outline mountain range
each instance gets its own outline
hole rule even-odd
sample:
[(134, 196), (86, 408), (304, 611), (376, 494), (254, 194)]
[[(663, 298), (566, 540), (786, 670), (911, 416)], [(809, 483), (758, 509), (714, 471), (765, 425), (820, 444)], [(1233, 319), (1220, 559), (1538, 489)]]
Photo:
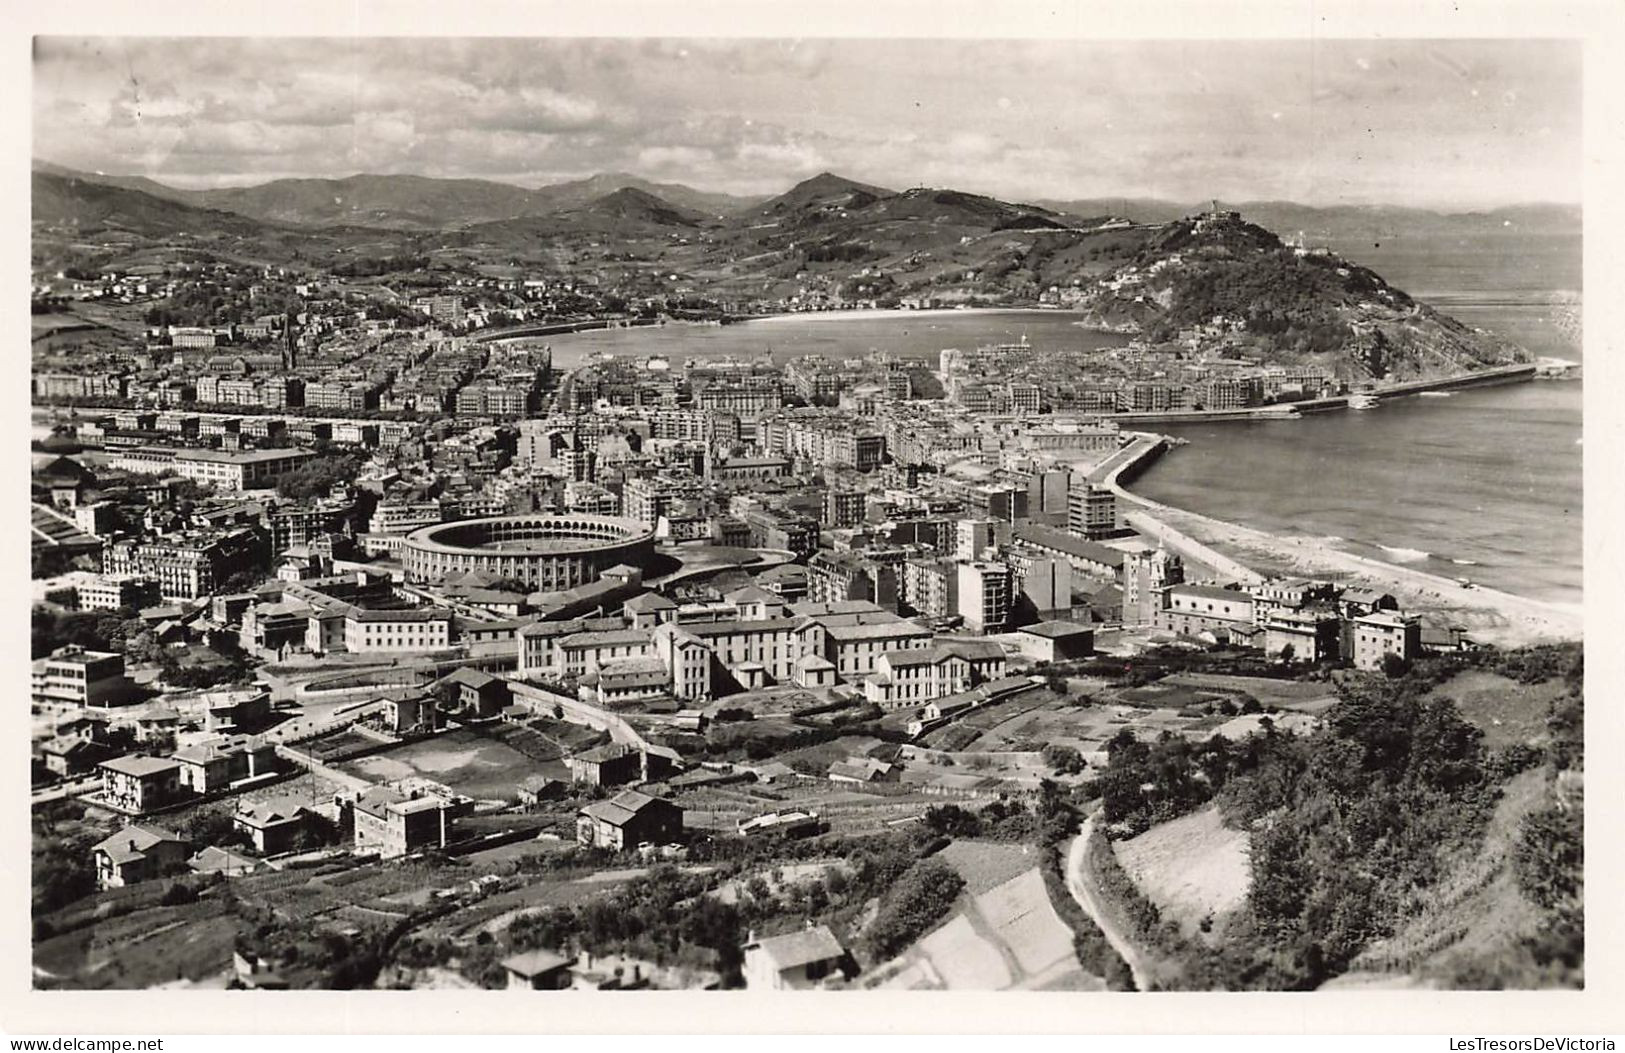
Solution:
[(609, 173), (533, 189), (487, 180), (434, 178), (411, 175), (357, 175), (336, 179), (314, 178), (278, 179), (258, 185), (195, 190), (177, 188), (144, 177), (88, 173), (42, 162), (34, 164), (34, 172), (90, 184), (122, 188), (192, 207), (233, 212), (262, 222), (301, 226), (351, 225), (404, 230), (431, 230), (578, 209), (623, 189), (637, 190), (683, 209), (715, 217), (750, 205), (752, 199), (702, 191), (676, 183), (657, 183), (622, 173)]
[(824, 172), (766, 200), (750, 201), (613, 174), (533, 190), (488, 181), (364, 175), (335, 180), (280, 180), (254, 187), (185, 192), (139, 177), (101, 176), (37, 165), (33, 175), (34, 258), (41, 270), (161, 263), (179, 251), (342, 274), (378, 275), (432, 288), (448, 273), (563, 275), (589, 281), (621, 298), (754, 304), (930, 301), (950, 305), (1027, 306), (1044, 301), (1088, 312), (1099, 324), (1168, 340), (1186, 331), (1239, 321), (1246, 345), (1279, 362), (1331, 355), (1344, 375), (1411, 377), (1506, 361), (1518, 352), (1412, 298), (1350, 259), (1395, 239), (1448, 260), (1471, 252), (1515, 262), (1531, 231), (1572, 237), (1577, 246), (1578, 209), (1536, 205), (1457, 215), (1398, 208), (1322, 208), (1267, 202), (1222, 209), (1112, 200), (1018, 203), (953, 189), (918, 187), (897, 191)]
[[(341, 178), (290, 178), (248, 186), (185, 190), (141, 176), (89, 173), (37, 160), (33, 172), (80, 182), (135, 191), (160, 199), (204, 209), (230, 212), (263, 222), (297, 226), (349, 225), (387, 229), (434, 230), (582, 209), (621, 190), (635, 190), (703, 218), (768, 217), (801, 211), (811, 205), (861, 207), (897, 192), (825, 172), (767, 200), (702, 190), (682, 184), (654, 182), (628, 173), (609, 173), (533, 188), (487, 180), (362, 174)], [(1437, 235), (1480, 233), (1510, 226), (1578, 234), (1581, 214), (1578, 206), (1555, 204), (1517, 205), (1479, 211), (1443, 211), (1389, 205), (1319, 206), (1268, 200), (1221, 203), (1288, 237), (1302, 231), (1307, 238), (1360, 239), (1400, 233)], [(1212, 207), (1210, 202), (1181, 202), (1144, 198), (1095, 198), (1074, 200), (1044, 199), (1022, 207), (1035, 214), (1045, 212), (1077, 216), (1119, 215), (1143, 223), (1165, 223)]]

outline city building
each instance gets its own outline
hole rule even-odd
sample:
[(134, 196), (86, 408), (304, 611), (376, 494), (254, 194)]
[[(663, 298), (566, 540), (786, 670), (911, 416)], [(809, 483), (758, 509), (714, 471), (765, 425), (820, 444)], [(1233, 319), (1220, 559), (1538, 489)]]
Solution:
[(1119, 530), (1116, 494), (1108, 488), (1088, 482), (1076, 475), (1069, 486), (1067, 524), (1068, 530), (1092, 541), (1113, 536)]
[(67, 645), (34, 662), (32, 668), (32, 698), (37, 703), (51, 703), (85, 707), (108, 707), (133, 700), (139, 691), (125, 674), (125, 657), (122, 653), (90, 651), (76, 645)]
[(373, 787), (353, 799), (354, 845), (357, 852), (378, 852), (383, 859), (396, 858), (424, 849), (445, 847), (453, 839), (455, 819), (467, 808), (435, 793), (423, 792), (415, 795), (386, 787)]
[(179, 800), (182, 795), (180, 780), (181, 765), (173, 759), (138, 755), (127, 755), (102, 762), (98, 767), (102, 777), (101, 800), (127, 813), (142, 814)]
[(1159, 589), (1160, 604), (1154, 615), (1153, 624), (1157, 629), (1192, 636), (1207, 633), (1222, 642), (1230, 639), (1233, 632), (1241, 629), (1252, 630), (1254, 626), (1253, 601), (1250, 595), (1238, 590), (1198, 584), (1175, 584)]
[(1381, 671), (1391, 655), (1406, 664), (1412, 661), (1421, 654), (1421, 619), (1389, 610), (1378, 610), (1352, 620), (1353, 625), (1351, 662), (1356, 668), (1373, 671)]
[(1129, 553), (1122, 556), (1123, 622), (1132, 625), (1148, 625), (1153, 623), (1161, 606), (1162, 591), (1168, 586), (1184, 583), (1183, 562), (1179, 556), (1160, 548), (1150, 553)]
[(966, 628), (973, 632), (995, 633), (1004, 631), (1009, 621), (1012, 598), (1012, 575), (1008, 566), (990, 561), (959, 561), (957, 565), (957, 613), (963, 618)]

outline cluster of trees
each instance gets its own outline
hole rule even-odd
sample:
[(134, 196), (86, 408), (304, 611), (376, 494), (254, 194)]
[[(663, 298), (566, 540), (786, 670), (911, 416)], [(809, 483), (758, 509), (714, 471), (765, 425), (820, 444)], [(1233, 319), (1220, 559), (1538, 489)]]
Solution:
[(90, 849), (101, 838), (93, 833), (81, 833), (65, 837), (36, 837), (32, 861), (32, 906), (36, 916), (54, 911), (95, 891), (96, 877)]
[(922, 818), (923, 827), (939, 835), (950, 838), (971, 838), (1015, 842), (1031, 841), (1037, 837), (1041, 825), (1038, 812), (1019, 799), (1002, 796), (975, 812), (953, 804), (928, 807)]
[(1550, 803), (1525, 818), (1513, 856), (1513, 874), (1522, 893), (1545, 913), (1540, 933), (1523, 948), (1547, 981), (1574, 985), (1582, 979), (1584, 962), (1584, 919), (1583, 668), (1581, 657), (1559, 653), (1529, 656), (1525, 669), (1549, 663), (1556, 666), (1568, 659), (1564, 674), (1569, 691), (1552, 702), (1547, 722), (1548, 742), (1545, 748), (1545, 774), (1548, 784)]
[[(202, 690), (232, 684), (245, 684), (252, 680), (253, 666), (248, 656), (234, 646), (222, 649), (210, 648), (202, 649), (203, 660), (191, 661), (183, 665), (171, 650), (159, 647), (151, 656), (161, 665), (161, 678), (169, 687), (190, 690)], [(191, 654), (195, 657), (201, 652), (194, 650)]]
[(1369, 295), (1364, 282), (1342, 276), (1312, 258), (1299, 259), (1287, 248), (1238, 256), (1209, 256), (1176, 272), (1171, 302), (1148, 335), (1155, 341), (1171, 339), (1179, 329), (1204, 324), (1216, 315), (1245, 319), (1249, 331), (1274, 349), (1302, 354), (1336, 351), (1352, 340), (1352, 331), (1338, 315), (1335, 306), (1353, 296)]
[(921, 861), (902, 874), (880, 899), (876, 915), (864, 933), (869, 953), (878, 960), (888, 959), (906, 948), (948, 914), (964, 885), (964, 880), (951, 866), (936, 857)]
[(352, 453), (326, 452), (318, 455), (277, 477), (276, 488), (279, 495), (292, 501), (325, 495), (334, 483), (354, 480), (359, 472), (360, 460)]
[[(941, 895), (947, 889), (936, 870), (945, 866), (929, 857), (948, 842), (926, 824), (909, 830), (862, 836), (829, 835), (801, 840), (718, 838), (691, 845), (691, 860), (713, 865), (707, 873), (689, 873), (663, 865), (610, 894), (582, 904), (549, 908), (521, 915), (509, 926), (506, 948), (491, 940), (460, 950), (462, 974), (489, 987), (503, 984), (499, 961), (509, 953), (537, 948), (577, 948), (599, 953), (624, 952), (660, 963), (717, 969), (727, 984), (738, 982), (744, 941), (750, 931), (767, 932), (798, 926), (816, 917), (840, 928), (855, 922), (867, 902), (881, 896), (885, 954), (906, 945), (905, 924), (918, 925), (926, 892), (908, 892), (918, 884)], [(835, 857), (843, 862), (818, 876), (795, 882), (769, 881), (765, 874), (796, 859), (825, 860)], [(550, 870), (566, 870), (605, 863), (602, 853), (565, 852)], [(404, 963), (409, 955), (444, 964), (451, 952), (427, 946), (402, 950)], [(740, 894), (727, 904), (714, 894), (721, 882), (740, 879)], [(955, 888), (941, 910), (958, 894)]]
[(806, 248), (804, 253), (806, 261), (810, 263), (833, 262), (858, 263), (885, 257), (885, 253), (861, 243), (832, 239)]
[(429, 269), (431, 262), (430, 257), (422, 255), (402, 254), (378, 257), (366, 256), (333, 265), (328, 269), (333, 275), (349, 278), (370, 277)]
[(1423, 890), (1439, 880), (1445, 850), (1477, 843), (1499, 791), (1479, 731), (1460, 718), (1450, 701), (1425, 695), (1415, 682), (1372, 679), (1354, 682), (1328, 716), (1328, 728), (1304, 740), (1280, 735), (1259, 769), (1233, 780), (1220, 801), (1229, 820), (1251, 827), (1249, 912), (1268, 956), (1271, 986), (1312, 987), (1343, 970), (1371, 941), (1390, 932)]
[(258, 293), (250, 294), (251, 281), (244, 277), (225, 280), (214, 279), (180, 285), (164, 302), (151, 307), (144, 313), (144, 321), (151, 326), (211, 326), (243, 323), (264, 315), (295, 313), (303, 310), (303, 302), (289, 288), (280, 286), (262, 287)]
[(1269, 750), (1274, 737), (1253, 738), (1236, 745), (1219, 735), (1199, 743), (1166, 733), (1156, 742), (1143, 742), (1125, 729), (1107, 743), (1108, 764), (1092, 782), (1101, 799), (1103, 818), (1113, 836), (1131, 837), (1157, 824), (1184, 815), (1209, 802), (1236, 772), (1251, 770)]
[[(1405, 672), (1347, 678), (1323, 728), (1308, 737), (1279, 733), (1266, 722), (1262, 733), (1242, 741), (1194, 743), (1170, 737), (1144, 744), (1122, 734), (1108, 745), (1109, 763), (1093, 782), (1112, 836), (1128, 836), (1216, 800), (1228, 823), (1249, 830), (1251, 880), (1245, 909), (1227, 923), (1223, 945), (1212, 951), (1179, 937), (1131, 887), (1114, 890), (1145, 941), (1186, 959), (1188, 987), (1309, 989), (1347, 969), (1358, 954), (1416, 913), (1426, 893), (1446, 876), (1450, 860), (1477, 853), (1505, 779), (1545, 760), (1553, 802), (1525, 820), (1513, 858), (1513, 874), (1525, 896), (1548, 914), (1542, 935), (1525, 949), (1548, 978), (1579, 970), (1583, 960), (1581, 790), (1573, 772), (1581, 765), (1582, 669), (1577, 648), (1559, 646), (1431, 657)], [(1486, 668), (1531, 684), (1559, 680), (1569, 688), (1552, 706), (1545, 745), (1514, 744), (1493, 753), (1448, 699), (1431, 692), (1464, 668)]]
[(1131, 656), (1102, 655), (1082, 660), (1052, 663), (1047, 670), (1054, 673), (1080, 675), (1109, 679), (1131, 687), (1151, 683), (1171, 674), (1186, 671), (1283, 679), (1293, 679), (1299, 671), (1264, 656), (1258, 650), (1232, 647), (1228, 645), (1214, 645), (1205, 651), (1188, 647), (1157, 646)]
[[(699, 966), (711, 959), (725, 976), (737, 976), (742, 960), (740, 908), (703, 894), (715, 880), (714, 876), (688, 873), (663, 865), (612, 894), (572, 907), (558, 907), (518, 916), (507, 930), (512, 951), (578, 946), (600, 952), (621, 950), (663, 963), (688, 960)], [(500, 986), (503, 981), (494, 960), (475, 955), (464, 967), (487, 986)]]
[(116, 611), (72, 612), (58, 613), (44, 607), (35, 607), (32, 612), (31, 631), (31, 655), (37, 659), (65, 645), (77, 645), (88, 650), (105, 651), (123, 651), (127, 642), (142, 631), (142, 625), (133, 609), (125, 608)]
[(1078, 749), (1071, 746), (1053, 743), (1042, 747), (1041, 757), (1045, 764), (1058, 774), (1066, 775), (1082, 773), (1088, 765)]

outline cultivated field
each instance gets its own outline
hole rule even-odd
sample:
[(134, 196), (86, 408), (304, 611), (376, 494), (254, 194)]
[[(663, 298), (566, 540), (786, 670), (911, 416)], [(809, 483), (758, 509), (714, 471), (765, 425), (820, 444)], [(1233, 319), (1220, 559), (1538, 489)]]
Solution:
[(1318, 713), (1337, 701), (1336, 691), (1331, 684), (1316, 682), (1284, 680), (1262, 677), (1190, 672), (1170, 674), (1158, 683), (1209, 689), (1215, 693), (1248, 695), (1256, 699), (1264, 706)]
[(1247, 833), (1224, 826), (1216, 806), (1209, 806), (1191, 814), (1153, 827), (1139, 836), (1112, 844), (1119, 863), (1141, 892), (1159, 908), (1164, 918), (1176, 921), (1187, 936), (1199, 936), (1204, 918), (1217, 922), (1244, 903), (1250, 878), (1247, 851)]
[(230, 969), (234, 940), (245, 923), (228, 913), (220, 901), (211, 899), (178, 906), (141, 909), (38, 941), (34, 944), (34, 985), (39, 988), (65, 986), (80, 989), (133, 989), (181, 981), (193, 984), (212, 984)]
[(378, 754), (342, 763), (339, 769), (380, 783), (416, 776), (443, 783), (457, 791), (477, 799), (502, 799), (514, 796), (521, 781), (532, 775), (542, 775), (564, 780), (569, 778), (567, 767), (557, 760), (537, 760), (497, 737), (489, 737), (467, 730), (458, 730)]
[[(1084, 972), (1073, 950), (1073, 933), (1052, 907), (1035, 861), (1027, 870), (977, 895), (963, 894), (959, 912), (892, 962), (880, 967), (867, 980), (865, 985), (890, 989), (935, 990), (1104, 990), (1104, 982)], [(984, 845), (972, 845), (961, 859), (978, 875), (1000, 864), (999, 855)]]

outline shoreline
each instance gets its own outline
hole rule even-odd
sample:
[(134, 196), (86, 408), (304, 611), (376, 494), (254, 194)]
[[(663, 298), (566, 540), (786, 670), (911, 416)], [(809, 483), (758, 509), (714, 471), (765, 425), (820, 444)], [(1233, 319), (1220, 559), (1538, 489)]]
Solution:
[(1158, 502), (1131, 492), (1119, 477), (1136, 473), (1168, 448), (1162, 437), (1141, 433), (1135, 440), (1146, 445), (1111, 469), (1100, 481), (1145, 516), (1247, 568), (1266, 575), (1312, 577), (1379, 589), (1394, 595), (1405, 611), (1421, 615), (1426, 623), (1441, 627), (1460, 627), (1477, 641), (1510, 647), (1542, 642), (1583, 640), (1583, 605), (1537, 600), (1486, 586), (1462, 587), (1459, 582), (1433, 573), (1345, 551), (1324, 538), (1276, 534)]
[(746, 316), (728, 324), (796, 320), (800, 321), (817, 320), (837, 321), (870, 318), (969, 316), (993, 314), (1028, 314), (1052, 316), (1079, 315), (1083, 312), (1033, 307), (968, 307), (964, 308), (884, 308), (870, 309), (856, 308), (822, 311), (784, 312)]

